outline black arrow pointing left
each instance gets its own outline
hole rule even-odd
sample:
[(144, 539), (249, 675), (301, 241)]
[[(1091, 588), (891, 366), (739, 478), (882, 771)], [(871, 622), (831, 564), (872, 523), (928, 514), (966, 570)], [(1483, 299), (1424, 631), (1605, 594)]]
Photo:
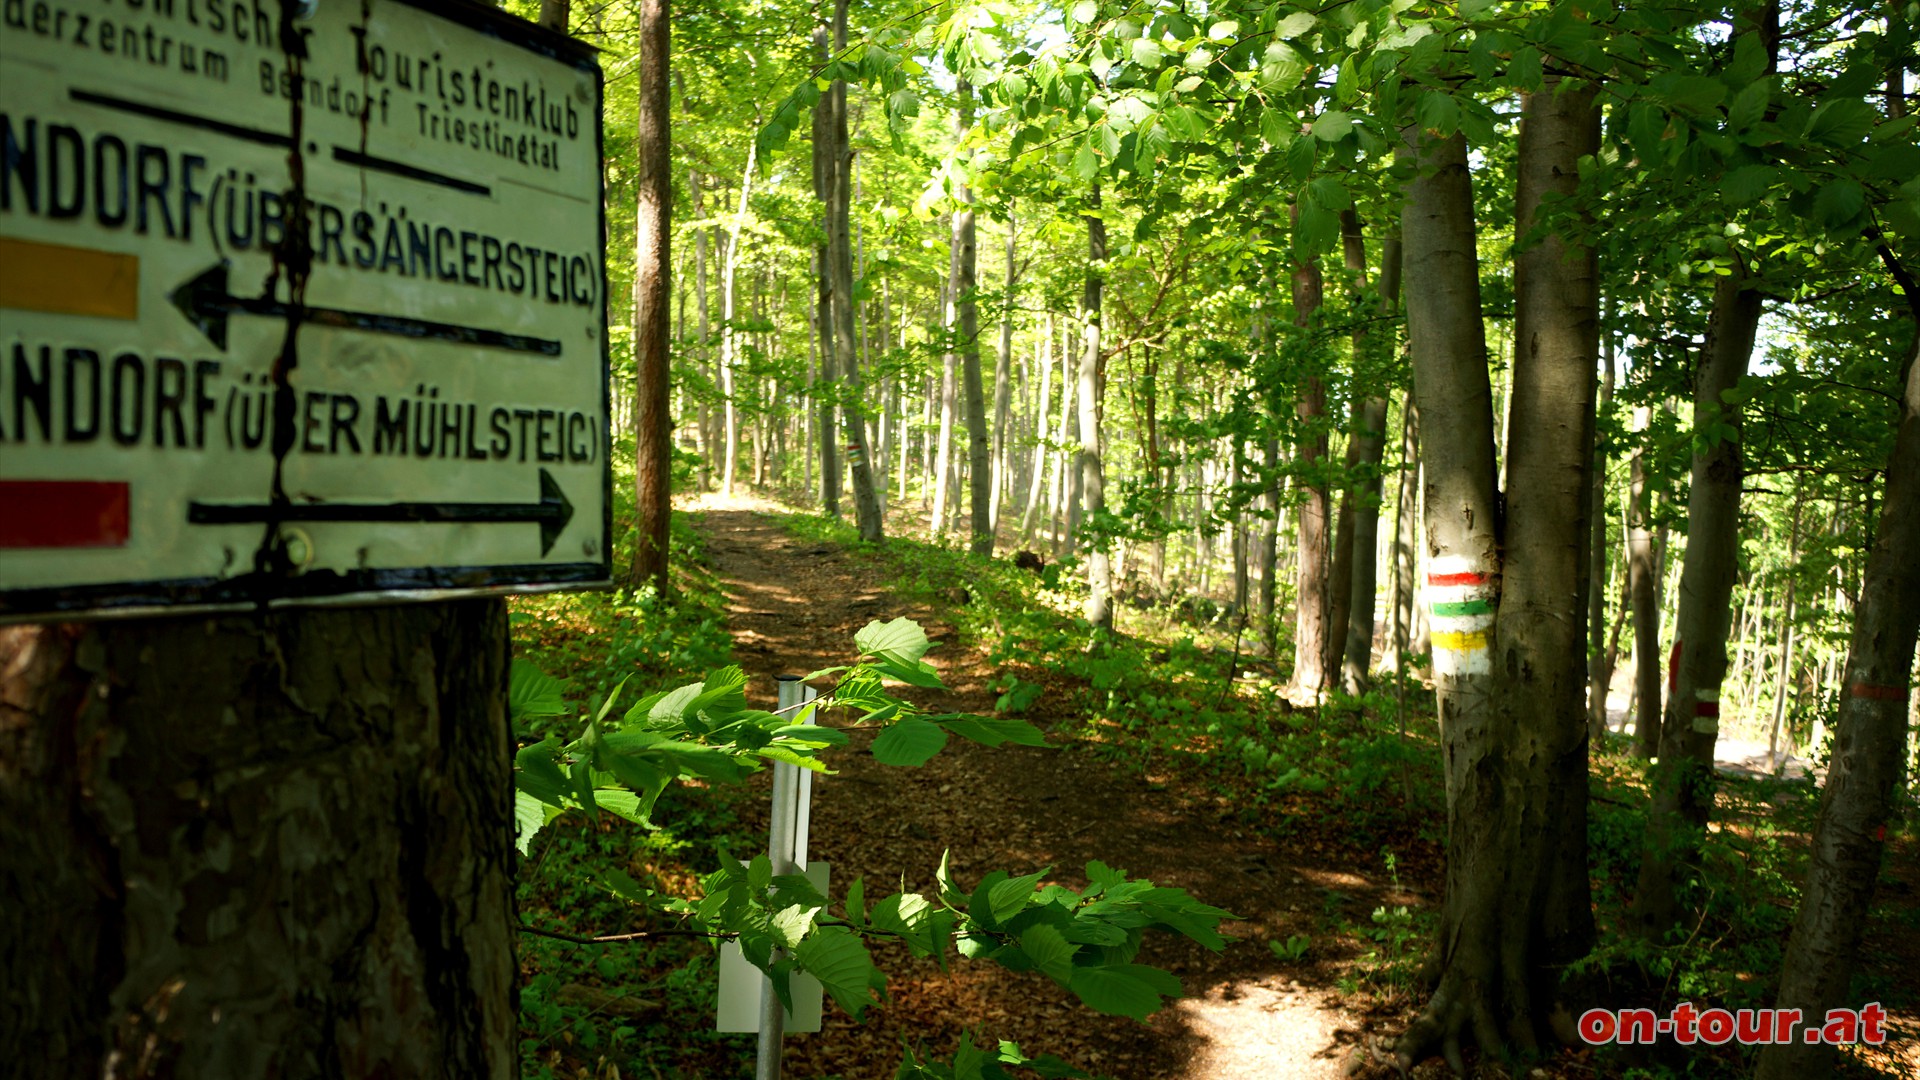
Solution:
[(235, 297), (228, 292), (228, 263), (224, 260), (177, 288), (171, 295), (173, 304), (220, 349), (226, 350), (228, 316), (235, 312), (281, 318), (297, 312), (302, 322), (422, 339), (440, 340), (549, 356), (561, 355), (560, 341), (395, 315), (288, 304), (269, 297)]
[(536, 503), (421, 502), (367, 503), (308, 502), (280, 504), (241, 504), (189, 502), (188, 521), (194, 524), (224, 524), (278, 522), (401, 522), (424, 523), (468, 522), (539, 522), (543, 558), (571, 519), (573, 508), (548, 470), (539, 469), (541, 497)]

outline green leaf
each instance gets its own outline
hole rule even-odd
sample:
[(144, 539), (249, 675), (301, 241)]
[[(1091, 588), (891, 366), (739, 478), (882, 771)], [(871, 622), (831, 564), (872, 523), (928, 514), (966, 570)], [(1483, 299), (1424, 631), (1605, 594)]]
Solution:
[[(901, 893), (884, 898), (873, 906), (869, 924), (877, 930), (895, 933), (926, 946), (922, 929), (932, 904), (919, 893)], [(851, 895), (848, 903), (851, 908)]]
[(940, 689), (944, 688), (937, 671), (924, 661), (919, 660), (903, 663), (891, 658), (879, 658), (872, 665), (873, 669), (888, 678), (911, 685), (931, 689)]
[(1079, 947), (1068, 942), (1055, 927), (1042, 923), (1027, 928), (1020, 934), (1019, 941), (1021, 949), (1038, 969), (1065, 987), (1073, 977), (1073, 959)]
[(546, 739), (522, 749), (515, 754), (515, 787), (549, 805), (564, 807), (573, 790), (571, 783), (554, 756), (560, 747), (553, 739)]
[(1277, 38), (1293, 38), (1301, 36), (1312, 30), (1317, 21), (1313, 12), (1297, 11), (1290, 14), (1280, 21), (1273, 32)]
[(1090, 24), (1097, 18), (1099, 13), (1098, 4), (1093, 0), (1081, 0), (1071, 8), (1071, 16), (1074, 21), (1083, 24)]
[(1031, 723), (1013, 718), (961, 717), (949, 720), (943, 718), (940, 723), (949, 730), (970, 740), (992, 748), (1010, 742), (1020, 745), (1039, 747), (1049, 746), (1043, 733)]
[(596, 803), (602, 808), (626, 820), (643, 825), (647, 824), (647, 816), (664, 785), (660, 789), (642, 793), (620, 788), (597, 788), (595, 794)]
[(546, 822), (546, 803), (524, 791), (515, 789), (515, 802), (516, 845), (522, 856), (527, 855), (533, 838)]
[(563, 698), (563, 683), (545, 673), (531, 662), (523, 659), (516, 659), (511, 664), (508, 702), (510, 719), (516, 721), (531, 718), (566, 714), (568, 710)]
[(836, 1002), (857, 1021), (863, 1017), (864, 1011), (873, 1002), (872, 991), (876, 970), (866, 947), (859, 937), (841, 926), (823, 926), (793, 947), (792, 954), (801, 969), (816, 977)]
[(943, 901), (951, 906), (960, 906), (966, 904), (966, 893), (959, 887), (950, 870), (950, 850), (944, 852), (939, 866), (936, 872), (936, 880), (940, 887)]
[(1763, 78), (1748, 84), (1737, 94), (1728, 111), (1728, 124), (1735, 132), (1748, 130), (1763, 119), (1771, 96), (1771, 80)]
[(911, 717), (889, 726), (874, 741), (871, 747), (872, 755), (883, 764), (918, 768), (942, 749), (949, 738), (945, 729), (916, 717)]
[(1343, 138), (1351, 132), (1354, 126), (1350, 115), (1342, 110), (1328, 110), (1315, 119), (1311, 129), (1314, 136), (1322, 141), (1333, 142)]
[(1164, 59), (1159, 42), (1143, 36), (1132, 41), (1130, 50), (1133, 63), (1149, 69), (1157, 69)]
[(792, 739), (796, 741), (829, 745), (845, 745), (848, 741), (848, 735), (842, 730), (814, 724), (794, 724), (781, 727), (769, 733), (776, 739)]
[(1458, 103), (1451, 94), (1441, 91), (1426, 91), (1415, 102), (1415, 117), (1421, 128), (1443, 137), (1451, 136), (1458, 129), (1460, 121), (1460, 109)]
[(988, 906), (997, 921), (1004, 922), (1027, 906), (1037, 884), (1051, 868), (1027, 875), (994, 882), (988, 892)]
[(1848, 227), (1861, 217), (1865, 208), (1865, 192), (1858, 183), (1849, 179), (1841, 179), (1823, 185), (1816, 194), (1813, 203), (1813, 216), (1815, 221), (1827, 228), (1837, 230)]
[(862, 878), (856, 877), (849, 887), (845, 904), (848, 920), (856, 926), (864, 925), (866, 921), (866, 911), (864, 899), (864, 886)]
[(1871, 105), (1857, 98), (1838, 98), (1826, 102), (1817, 107), (1809, 117), (1806, 133), (1808, 138), (1839, 146), (1849, 146), (1860, 141), (1870, 133), (1878, 115)]
[(1138, 964), (1120, 964), (1109, 966), (1075, 968), (1068, 988), (1087, 1006), (1103, 1014), (1125, 1016), (1141, 1021), (1161, 1007), (1163, 998), (1180, 996), (1183, 991), (1177, 979), (1160, 969)]
[(1234, 38), (1239, 32), (1239, 22), (1230, 20), (1221, 20), (1210, 25), (1207, 32), (1208, 39), (1215, 41), (1224, 41)]
[(1778, 170), (1775, 166), (1760, 164), (1751, 164), (1731, 170), (1722, 178), (1722, 194), (1733, 205), (1745, 205), (1757, 201), (1765, 195), (1777, 178)]
[(891, 660), (904, 665), (914, 665), (932, 646), (924, 631), (918, 624), (905, 617), (899, 617), (885, 624), (875, 619), (855, 634), (854, 643), (862, 655)]

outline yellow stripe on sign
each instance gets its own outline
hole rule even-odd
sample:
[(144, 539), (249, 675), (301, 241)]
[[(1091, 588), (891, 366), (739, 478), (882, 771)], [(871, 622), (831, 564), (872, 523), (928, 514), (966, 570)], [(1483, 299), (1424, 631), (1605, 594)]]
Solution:
[(1488, 632), (1484, 630), (1459, 632), (1435, 632), (1431, 634), (1431, 643), (1435, 648), (1453, 651), (1475, 651), (1487, 648), (1489, 641)]
[(139, 259), (132, 255), (0, 236), (0, 307), (56, 314), (66, 314), (130, 320), (137, 318)]

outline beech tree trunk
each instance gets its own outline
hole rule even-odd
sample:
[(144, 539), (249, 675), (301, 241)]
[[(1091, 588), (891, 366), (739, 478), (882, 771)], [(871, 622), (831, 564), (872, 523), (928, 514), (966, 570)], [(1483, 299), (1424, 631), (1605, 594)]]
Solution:
[(1587, 779), (1582, 615), (1598, 328), (1597, 276), (1593, 254), (1554, 234), (1532, 237), (1543, 198), (1574, 194), (1579, 157), (1598, 149), (1599, 124), (1591, 86), (1558, 87), (1551, 76), (1545, 89), (1524, 99), (1518, 162), (1517, 231), (1526, 245), (1515, 258), (1516, 336), (1506, 514), (1496, 492), (1493, 413), (1480, 309), (1472, 195), (1464, 139), (1414, 132), (1417, 173), (1410, 185), (1403, 229), (1410, 280), (1407, 308), (1421, 414), (1448, 418), (1423, 432), (1434, 664), (1448, 792), (1447, 877), (1432, 998), (1395, 1048), (1403, 1069), (1438, 1050), (1461, 1072), (1460, 1042), (1470, 1038), (1490, 1057), (1578, 1036), (1553, 1024), (1568, 1013), (1560, 998), (1560, 966), (1587, 951), (1593, 933), (1585, 850)]
[[(712, 382), (709, 392), (718, 386), (717, 372), (713, 368), (709, 339), (710, 333), (709, 277), (708, 270), (710, 228), (704, 224), (694, 232), (695, 258), (695, 287), (699, 346), (696, 352), (696, 363)], [(703, 446), (703, 458), (699, 472), (699, 487), (704, 492), (711, 488), (713, 458), (719, 451), (720, 441), (714, 429), (715, 418), (707, 398), (702, 398), (699, 414)], [(690, 203), (695, 220), (704, 221), (705, 214), (702, 202), (703, 178), (697, 171), (689, 170), (688, 182)]]
[[(829, 91), (816, 102), (812, 117), (812, 182), (815, 196), (821, 206), (821, 238), (814, 251), (815, 305), (814, 321), (820, 348), (820, 385), (831, 389), (836, 381), (837, 365), (834, 343), (833, 286), (831, 252), (834, 216), (833, 180), (838, 156), (833, 93)], [(825, 514), (838, 518), (841, 474), (837, 446), (838, 412), (833, 393), (810, 388), (818, 397), (820, 462), (820, 496)], [(813, 50), (816, 64), (824, 65), (828, 59), (832, 30), (824, 5), (820, 5), (813, 35)]]
[[(1299, 511), (1296, 576), (1296, 625), (1292, 683), (1299, 688), (1316, 694), (1327, 687), (1332, 595), (1330, 587), (1330, 502), (1327, 489), (1309, 479), (1298, 484), (1305, 496)], [(1305, 476), (1310, 476), (1320, 459), (1327, 455), (1327, 439), (1324, 432), (1310, 431), (1326, 411), (1324, 384), (1318, 375), (1309, 375), (1294, 408), (1307, 433), (1297, 447), (1297, 459)], [(1308, 328), (1323, 299), (1323, 279), (1317, 260), (1309, 260), (1294, 267), (1291, 286), (1295, 326)]]
[[(1738, 574), (1740, 493), (1745, 474), (1740, 438), (1741, 408), (1725, 400), (1747, 370), (1762, 310), (1762, 298), (1742, 272), (1717, 279), (1704, 360), (1696, 379), (1693, 421), (1696, 440), (1689, 487), (1687, 540), (1679, 589), (1675, 641), (1678, 657), (1671, 694), (1664, 713), (1634, 913), (1640, 932), (1658, 941), (1675, 926), (1679, 911), (1679, 876), (1697, 857), (1713, 802), (1715, 784), (1714, 751), (1719, 726), (1720, 690), (1726, 674), (1732, 591)], [(1732, 429), (1728, 437), (1715, 439), (1709, 432), (1722, 426)]]
[(0, 999), (0, 1051), (13, 1075), (36, 1077), (274, 1077), (291, 1080), (381, 1076), (503, 1080), (517, 1074), (513, 891), (512, 740), (507, 717), (507, 620), (503, 601), (481, 600), (211, 619), (185, 618), (0, 628), (0, 893), (9, 899), (0, 928), (0, 964), (14, 984)]
[(641, 66), (637, 132), (635, 306), (634, 349), (636, 368), (635, 432), (638, 535), (632, 569), (635, 582), (651, 582), (660, 598), (669, 594), (668, 552), (671, 509), (672, 419), (669, 411), (671, 288), (671, 209), (673, 200), (670, 166), (669, 0), (642, 0), (639, 15)]
[[(1599, 745), (1607, 730), (1607, 701), (1613, 666), (1607, 648), (1606, 602), (1609, 589), (1606, 501), (1606, 478), (1609, 443), (1600, 435), (1597, 422), (1589, 526), (1593, 532), (1589, 544), (1588, 626), (1588, 719), (1590, 744)], [(1596, 414), (1604, 415), (1611, 401), (1615, 380), (1615, 357), (1613, 340), (1610, 334), (1603, 346), (1604, 371)]]
[[(1349, 442), (1350, 465), (1362, 478), (1348, 483), (1352, 494), (1349, 603), (1341, 662), (1341, 682), (1348, 692), (1358, 694), (1367, 687), (1375, 626), (1378, 531), (1383, 485), (1380, 466), (1384, 453), (1388, 399), (1379, 395), (1356, 402), (1354, 428)], [(1400, 277), (1400, 241), (1390, 236), (1382, 244), (1381, 269), (1377, 284), (1378, 310), (1389, 316), (1397, 309)], [(1367, 265), (1358, 216), (1349, 211), (1342, 214), (1344, 247), (1348, 266), (1364, 274)], [(1369, 370), (1392, 345), (1391, 334), (1382, 342), (1362, 326), (1353, 333), (1354, 356), (1367, 359)]]
[[(960, 204), (953, 213), (954, 275), (955, 303), (962, 342), (961, 354), (965, 417), (968, 436), (970, 550), (975, 554), (990, 555), (994, 544), (992, 520), (993, 473), (986, 417), (979, 340), (977, 289), (977, 239), (971, 189), (963, 184), (956, 195)], [(958, 84), (960, 103), (955, 137), (964, 139), (973, 122), (973, 101), (971, 85), (962, 79)]]
[[(1814, 830), (1808, 879), (1784, 961), (1777, 1007), (1799, 1009), (1810, 1022), (1819, 1023), (1830, 1008), (1860, 1004), (1845, 997), (1856, 968), (1858, 948), (1883, 860), (1887, 827), (1892, 821), (1904, 771), (1912, 667), (1920, 614), (1920, 522), (1920, 311), (1916, 311), (1896, 438), (1887, 469), (1886, 495), (1857, 605), (1830, 768)], [(1763, 1047), (1758, 1061), (1757, 1080), (1792, 1080), (1831, 1073), (1834, 1048), (1796, 1041)]]
[(1009, 215), (1005, 245), (1006, 265), (999, 351), (995, 363), (994, 409), (992, 458), (993, 464), (988, 523), (989, 534), (996, 536), (1000, 511), (1011, 483), (1012, 457), (1009, 441), (1011, 422), (1012, 361), (1014, 328), (1013, 291), (1017, 280), (1015, 222)]
[[(1660, 572), (1660, 553), (1649, 525), (1649, 505), (1651, 497), (1647, 484), (1644, 446), (1636, 446), (1629, 463), (1628, 554), (1628, 586), (1632, 603), (1635, 638), (1635, 748), (1641, 758), (1651, 758), (1659, 752), (1661, 708), (1659, 586)], [(1635, 428), (1644, 432), (1651, 423), (1651, 409), (1643, 406), (1635, 410)]]
[[(1100, 190), (1096, 183), (1089, 196), (1090, 213), (1085, 216), (1088, 233), (1088, 263), (1082, 301), (1083, 340), (1078, 373), (1080, 442), (1079, 473), (1085, 520), (1092, 523), (1105, 511), (1103, 466), (1100, 441), (1099, 404), (1101, 399), (1102, 293), (1107, 252), (1104, 220), (1100, 215)], [(1096, 534), (1087, 546), (1089, 595), (1084, 608), (1085, 618), (1096, 627), (1110, 630), (1113, 625), (1111, 566), (1107, 538)]]
[[(870, 455), (862, 372), (857, 358), (850, 221), (852, 158), (848, 130), (846, 81), (836, 79), (828, 96), (832, 103), (832, 169), (829, 178), (829, 267), (832, 279), (833, 344), (838, 378), (845, 402), (841, 412), (855, 507), (856, 524), (862, 540), (878, 543), (884, 536), (884, 523)], [(834, 35), (836, 50), (846, 49), (848, 0), (835, 0)]]

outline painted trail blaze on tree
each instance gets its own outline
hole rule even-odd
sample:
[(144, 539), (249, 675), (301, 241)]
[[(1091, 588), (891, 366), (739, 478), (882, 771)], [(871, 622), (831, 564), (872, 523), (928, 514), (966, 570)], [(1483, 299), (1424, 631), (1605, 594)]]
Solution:
[(1431, 607), (1431, 637), (1434, 653), (1434, 671), (1437, 676), (1484, 675), (1490, 672), (1489, 651), (1498, 603), (1498, 577), (1459, 556), (1446, 556), (1433, 560), (1434, 569), (1427, 575), (1427, 593)]

